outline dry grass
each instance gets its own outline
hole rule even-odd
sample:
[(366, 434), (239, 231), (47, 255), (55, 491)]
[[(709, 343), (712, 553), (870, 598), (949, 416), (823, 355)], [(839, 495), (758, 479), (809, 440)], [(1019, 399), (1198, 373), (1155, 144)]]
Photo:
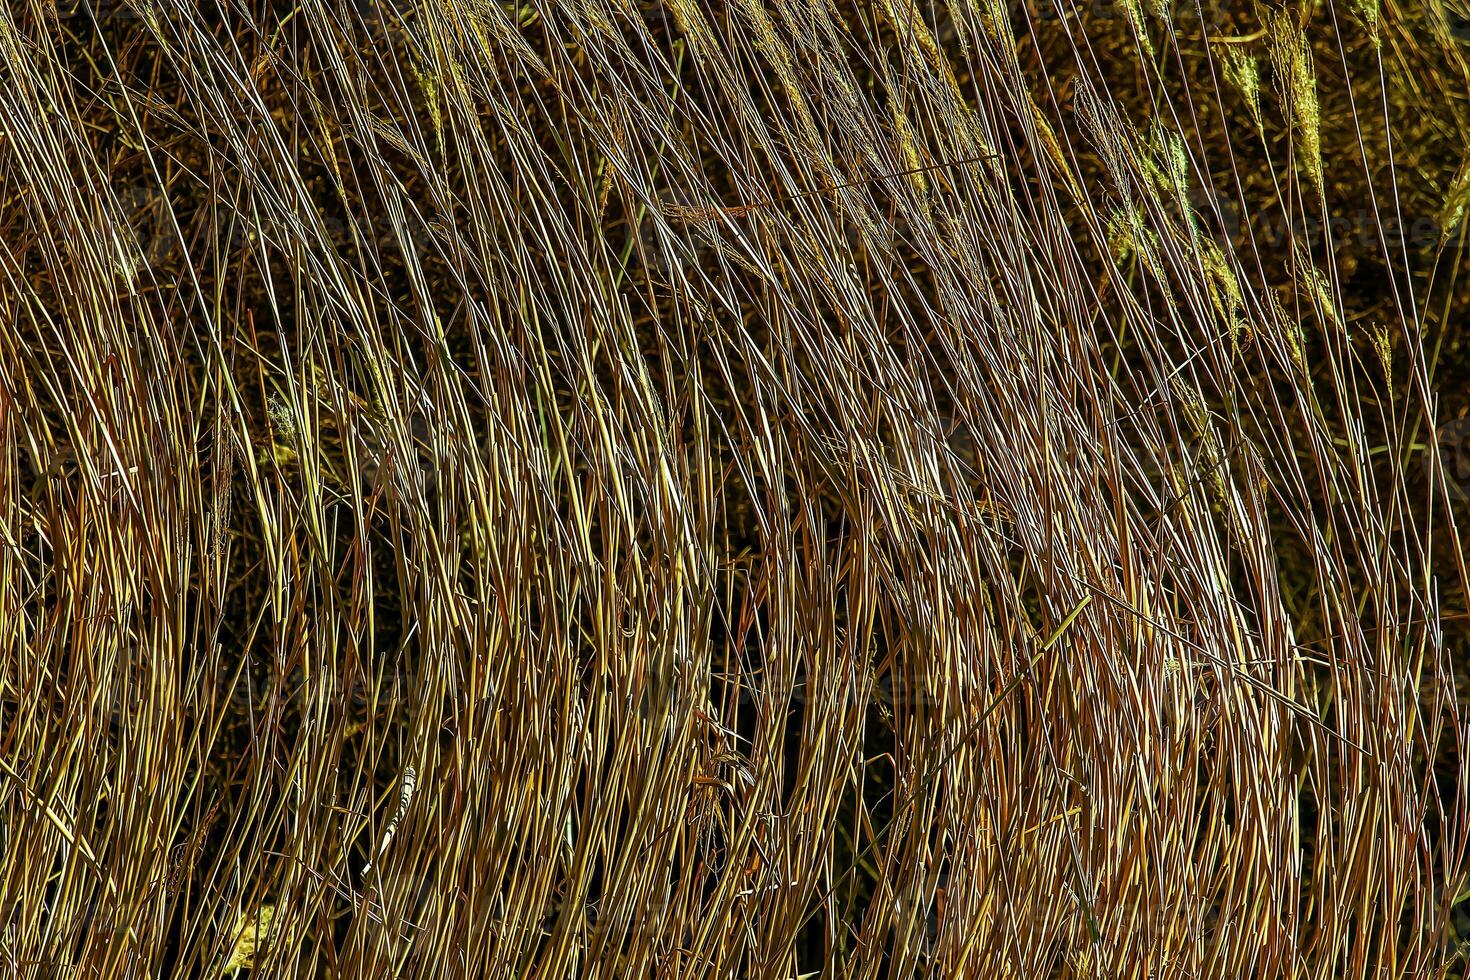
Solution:
[(1464, 321), (1470, 45), (1454, 4), (1302, 3), (1286, 7), (912, 1), (306, 0), (18, 0), (0, 10), (0, 972), (19, 977), (752, 977), (1439, 977), (1463, 975), (1470, 820), (1464, 559), (1455, 522), (1467, 489)]

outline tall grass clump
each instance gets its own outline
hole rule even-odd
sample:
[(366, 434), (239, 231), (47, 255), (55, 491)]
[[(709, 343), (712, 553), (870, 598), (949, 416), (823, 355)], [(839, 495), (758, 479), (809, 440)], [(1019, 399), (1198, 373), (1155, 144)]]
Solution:
[(1464, 977), (1470, 940), (1470, 723), (1466, 564), (1458, 530), (1469, 494), (1470, 13), (1456, 3), (998, 0), (14, 0), (0, 6), (0, 974), (37, 977), (1302, 978)]

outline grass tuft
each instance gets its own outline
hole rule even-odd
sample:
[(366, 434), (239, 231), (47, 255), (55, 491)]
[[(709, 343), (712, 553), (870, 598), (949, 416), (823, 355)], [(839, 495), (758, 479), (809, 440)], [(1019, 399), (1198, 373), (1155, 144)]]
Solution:
[(1267, 10), (1144, 2), (543, 0), (13, 2), (0, 6), (0, 975), (12, 977), (952, 978), (1435, 978), (1464, 977), (1470, 941), (1467, 482), (1470, 69), (1453, 5), (1312, 2)]

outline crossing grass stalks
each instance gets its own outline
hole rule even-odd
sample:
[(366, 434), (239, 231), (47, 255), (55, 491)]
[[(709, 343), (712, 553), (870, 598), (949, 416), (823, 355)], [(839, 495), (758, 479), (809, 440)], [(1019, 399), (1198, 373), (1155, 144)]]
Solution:
[(1465, 415), (1470, 46), (1453, 5), (942, 0), (383, 0), (18, 0), (0, 7), (0, 955), (7, 977), (200, 977), (1389, 977), (1463, 977), (1470, 934), (1470, 721), (1466, 692)]

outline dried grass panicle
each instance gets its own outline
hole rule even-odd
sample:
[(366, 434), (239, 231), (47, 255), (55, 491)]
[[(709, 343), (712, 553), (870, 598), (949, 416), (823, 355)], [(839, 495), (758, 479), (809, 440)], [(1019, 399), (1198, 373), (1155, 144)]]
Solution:
[(1282, 10), (1274, 13), (1268, 20), (1267, 30), (1270, 38), (1270, 54), (1283, 104), (1290, 113), (1299, 167), (1313, 189), (1319, 193), (1323, 191), (1321, 112), (1317, 88), (1317, 77), (1312, 46), (1296, 17), (1290, 11)]
[(1264, 125), (1261, 108), (1260, 81), (1260, 64), (1256, 56), (1233, 45), (1225, 45), (1220, 51), (1220, 65), (1222, 75), (1238, 95), (1256, 128), (1261, 131)]
[[(327, 0), (73, 5), (17, 0), (0, 8), (0, 966), (5, 976), (564, 977), (1447, 978), (1464, 974), (1470, 837), (1465, 568), (1466, 258), (1467, 61), (1441, 10), (1328, 0), (1277, 13), (1145, 3), (694, 3), (687, 0)], [(1261, 65), (1272, 66), (1282, 111), (1261, 104)]]

